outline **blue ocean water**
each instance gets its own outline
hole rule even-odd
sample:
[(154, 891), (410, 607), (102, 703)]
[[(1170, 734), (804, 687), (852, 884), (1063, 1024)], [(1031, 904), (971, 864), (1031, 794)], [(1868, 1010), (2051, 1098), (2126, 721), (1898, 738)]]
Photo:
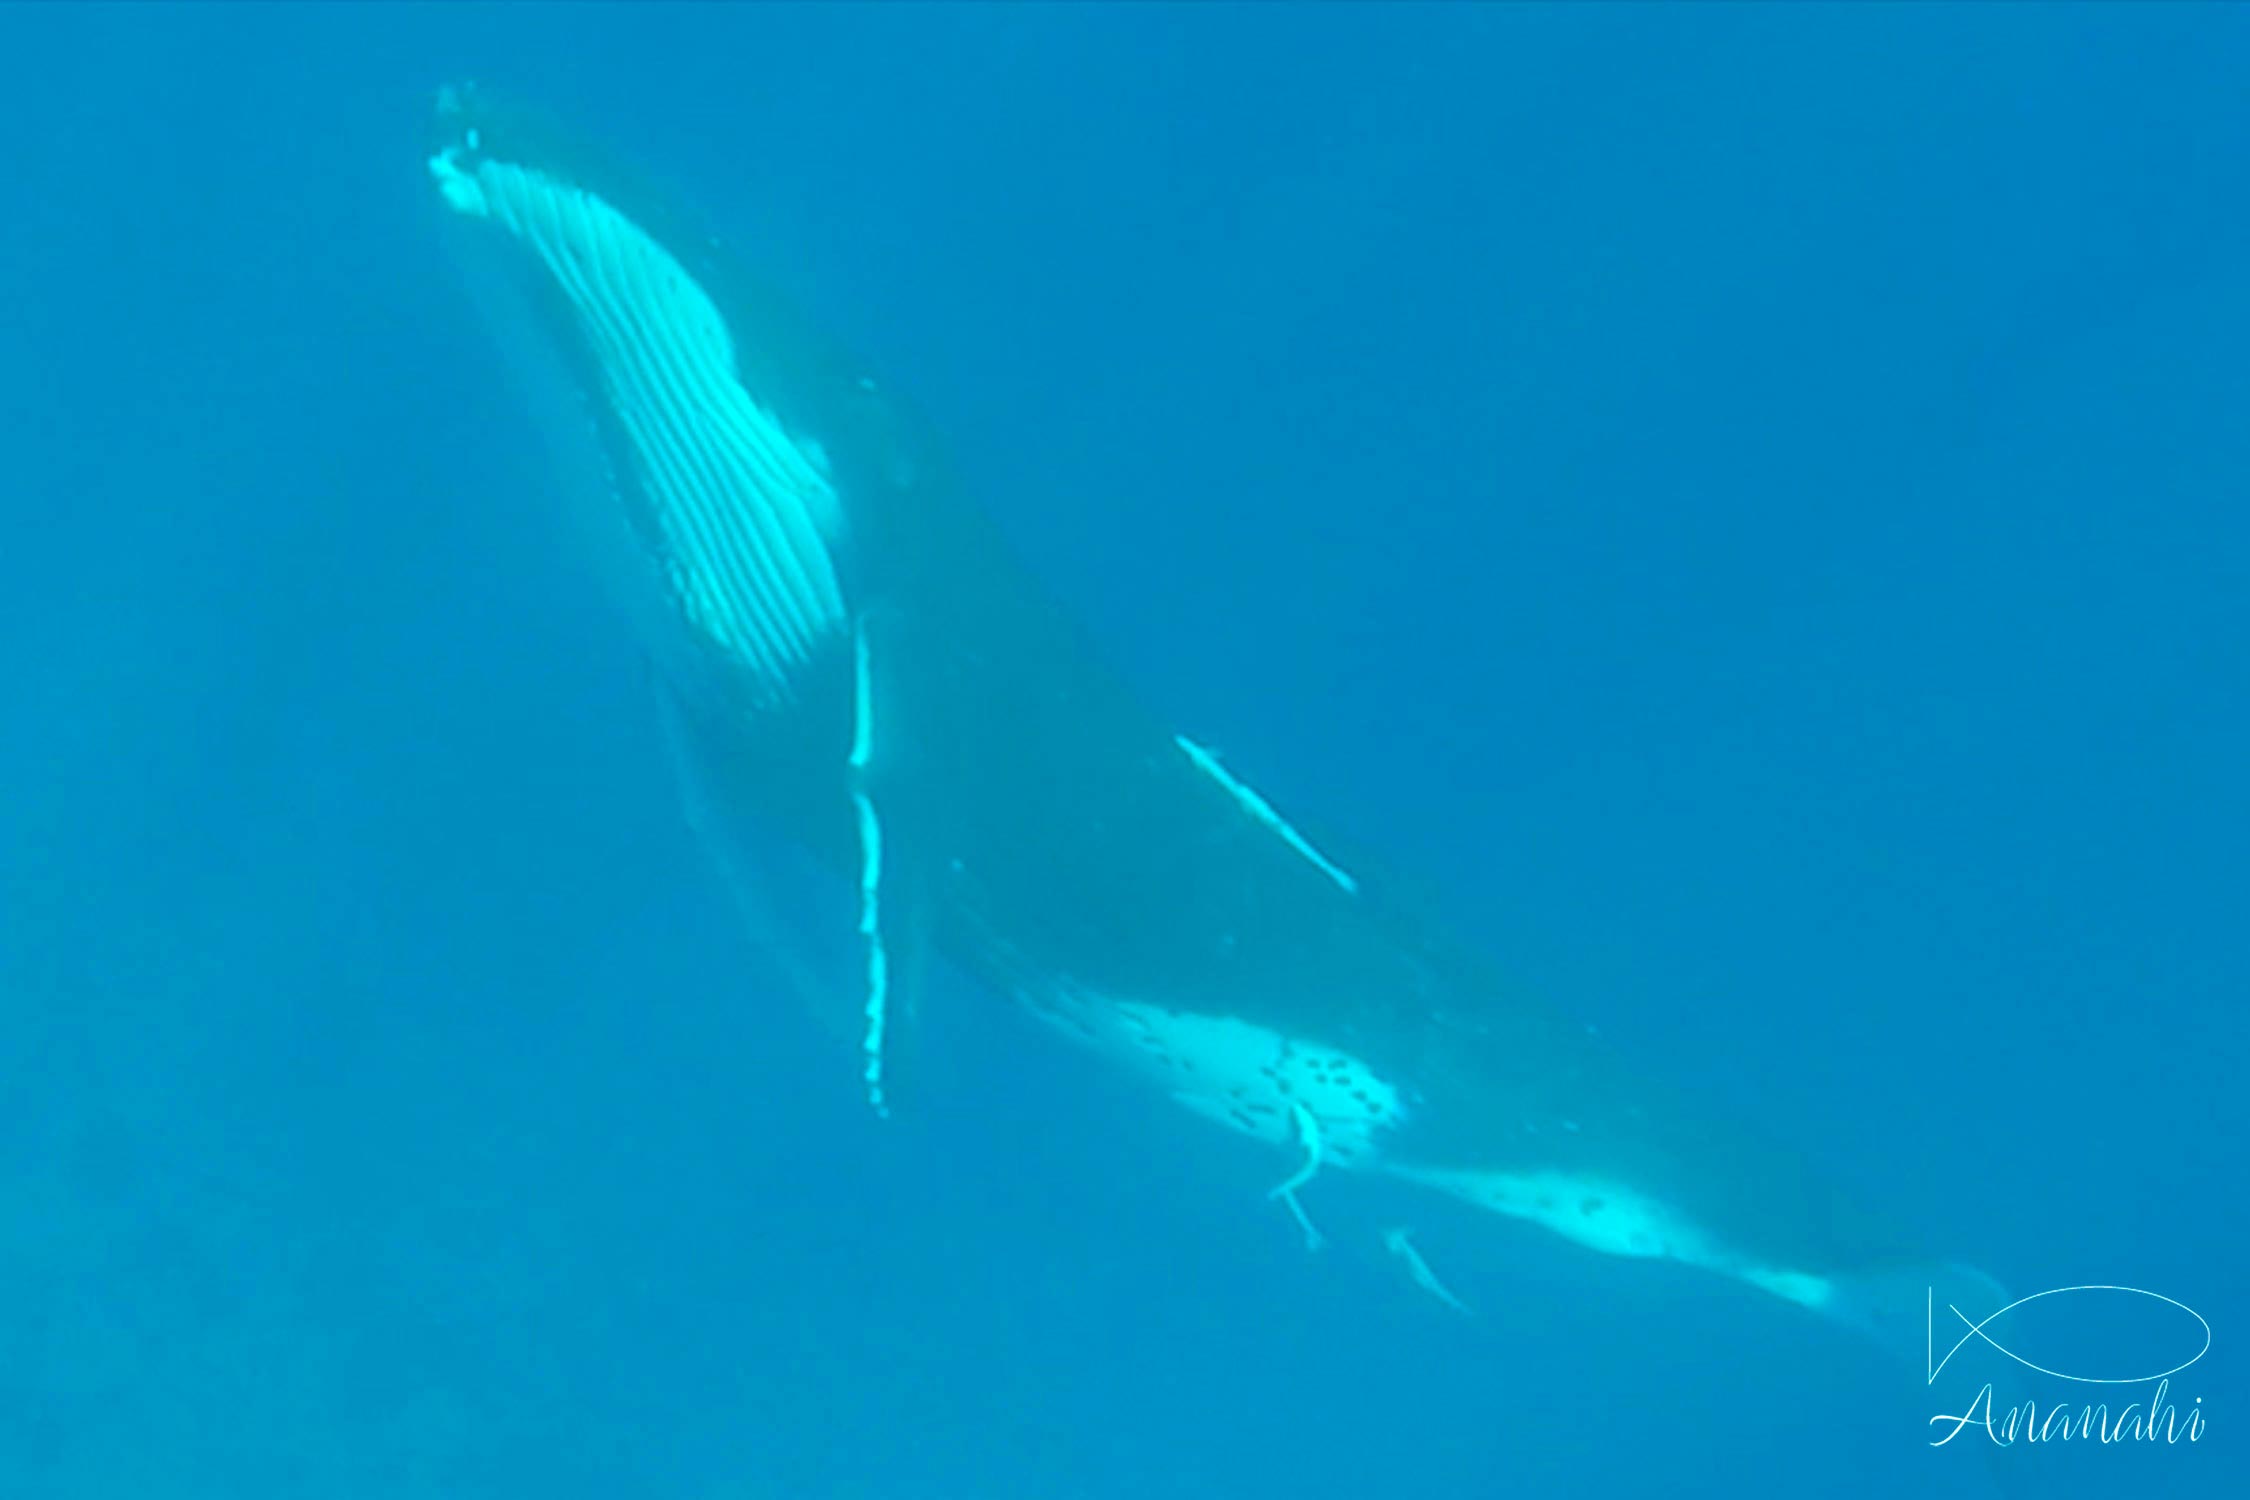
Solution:
[[(1, 386), (12, 457), (0, 586), (9, 668), (0, 777), (0, 1496), (1227, 1497), (1995, 1493), (2113, 1496), (2239, 1494), (2241, 1288), (2250, 744), (2250, 11), (2216, 7), (22, 7), (1, 12)], [(1512, 1274), (1461, 1320), (1372, 1252), (1307, 1253), (1264, 1195), (1274, 1164), (1016, 1030), (965, 987), (937, 995), (917, 1048), (918, 1108), (872, 1120), (849, 1052), (779, 1001), (681, 818), (635, 654), (546, 523), (552, 475), (447, 261), (421, 162), (433, 89), (467, 76), (539, 101), (657, 168), (936, 418), (990, 511), (1146, 691), (1269, 793), (1380, 851), (1535, 990), (1929, 1226), (2020, 1289), (2128, 1284), (2192, 1306), (2213, 1340), (2169, 1396), (2207, 1415), (2200, 1441), (1979, 1454), (1924, 1445), (1938, 1393), (1776, 1304), (1512, 1236)], [(2093, 1317), (2050, 1326), (2050, 1362), (2173, 1361), (2178, 1325)]]

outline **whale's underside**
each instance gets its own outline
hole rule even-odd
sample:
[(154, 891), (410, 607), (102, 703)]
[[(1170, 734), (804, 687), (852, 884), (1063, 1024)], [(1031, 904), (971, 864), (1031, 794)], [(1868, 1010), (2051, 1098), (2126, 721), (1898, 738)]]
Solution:
[[(939, 953), (1067, 1038), (1139, 1074), (1193, 1112), (1275, 1148), (1278, 1199), (1314, 1234), (1308, 1189), (1324, 1173), (1370, 1174), (1542, 1227), (1594, 1252), (1695, 1265), (1878, 1334), (1919, 1322), (1933, 1258), (1918, 1240), (1855, 1206), (1782, 1144), (1730, 1125), (1717, 1103), (1634, 1076), (1586, 1026), (1512, 988), (1484, 955), (1288, 817), (1129, 691), (1059, 604), (1016, 564), (912, 412), (721, 261), (712, 241), (582, 144), (462, 89), (441, 97), (430, 176), (567, 393), (568, 490), (656, 676), (710, 838), (785, 837), (836, 873), (835, 919), (856, 941), (859, 1068), (875, 1108), (890, 1108), (888, 1059), (918, 973)], [(1453, 1300), (1402, 1228), (1390, 1241), (1423, 1285)]]

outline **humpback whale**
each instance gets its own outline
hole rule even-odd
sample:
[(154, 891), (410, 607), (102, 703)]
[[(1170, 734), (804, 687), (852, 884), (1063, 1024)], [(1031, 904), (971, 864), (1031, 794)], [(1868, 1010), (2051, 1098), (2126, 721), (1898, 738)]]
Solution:
[[(1693, 1266), (1861, 1331), (1919, 1360), (1929, 1284), (1981, 1314), (1999, 1305), (1997, 1287), (1841, 1193), (1785, 1144), (1730, 1123), (1723, 1108), (1641, 1076), (1585, 1025), (1511, 985), (1492, 959), (1288, 813), (1150, 708), (1006, 546), (913, 408), (807, 327), (786, 301), (755, 285), (689, 217), (555, 124), (459, 86), (441, 94), (426, 162), (431, 186), (530, 325), (572, 431), (569, 489), (653, 675), (703, 833), (734, 858), (755, 838), (781, 837), (834, 877), (833, 924), (851, 953), (856, 1068), (872, 1109), (893, 1109), (892, 1054), (921, 973), (938, 956), (1069, 1042), (1114, 1062), (1195, 1115), (1271, 1148), (1274, 1199), (1318, 1245), (1317, 1197), (1332, 1179), (1362, 1177), (1543, 1230), (1598, 1255)], [(1399, 1226), (1383, 1245), (1433, 1297), (1463, 1310), (1437, 1269), (1462, 1250)]]

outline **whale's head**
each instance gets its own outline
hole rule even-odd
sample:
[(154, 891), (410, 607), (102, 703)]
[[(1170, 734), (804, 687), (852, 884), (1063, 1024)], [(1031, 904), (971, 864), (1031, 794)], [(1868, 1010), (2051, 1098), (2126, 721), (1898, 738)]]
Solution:
[(474, 86), (440, 91), (425, 166), (442, 206), (471, 227), (479, 283), (505, 301), (502, 322), (510, 344), (542, 368), (531, 371), (567, 444), (573, 475), (600, 474), (601, 484), (572, 508), (591, 521), (600, 570), (623, 594), (647, 645), (701, 676), (714, 666), (748, 699), (778, 706), (799, 697), (807, 673), (848, 634), (842, 554), (847, 540), (842, 481), (829, 455), (840, 381), (832, 361), (807, 354), (775, 299), (750, 295), (720, 262), (712, 236), (687, 226), (657, 192), (545, 119), (492, 101)]

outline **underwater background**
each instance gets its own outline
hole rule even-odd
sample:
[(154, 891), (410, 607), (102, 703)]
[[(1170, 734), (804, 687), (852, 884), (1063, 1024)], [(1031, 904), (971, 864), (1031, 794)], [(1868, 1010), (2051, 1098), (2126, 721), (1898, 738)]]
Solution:
[[(0, 1496), (1239, 1497), (2242, 1493), (2245, 998), (2250, 995), (2250, 9), (2211, 7), (289, 7), (0, 10), (0, 403), (8, 436), (0, 588)], [(2169, 1396), (2206, 1414), (2200, 1441), (1987, 1454), (1925, 1445), (1924, 1418), (1958, 1399), (1775, 1301), (1492, 1226), (1489, 1245), (1423, 1248), (1486, 1266), (1476, 1318), (1458, 1318), (1363, 1248), (1310, 1254), (1265, 1196), (1276, 1162), (1055, 1047), (964, 983), (938, 987), (914, 1040), (912, 1106), (879, 1123), (858, 1095), (856, 1057), (783, 999), (683, 821), (634, 649), (548, 523), (546, 459), (447, 257), (421, 159), (434, 89), (466, 76), (549, 107), (674, 185), (939, 423), (973, 491), (1154, 702), (1282, 805), (1379, 852), (1541, 994), (2025, 1290), (2115, 1282), (2192, 1306), (2213, 1340)], [(2113, 1370), (2181, 1359), (2181, 1327), (2106, 1310), (2047, 1330), (2049, 1361)]]

